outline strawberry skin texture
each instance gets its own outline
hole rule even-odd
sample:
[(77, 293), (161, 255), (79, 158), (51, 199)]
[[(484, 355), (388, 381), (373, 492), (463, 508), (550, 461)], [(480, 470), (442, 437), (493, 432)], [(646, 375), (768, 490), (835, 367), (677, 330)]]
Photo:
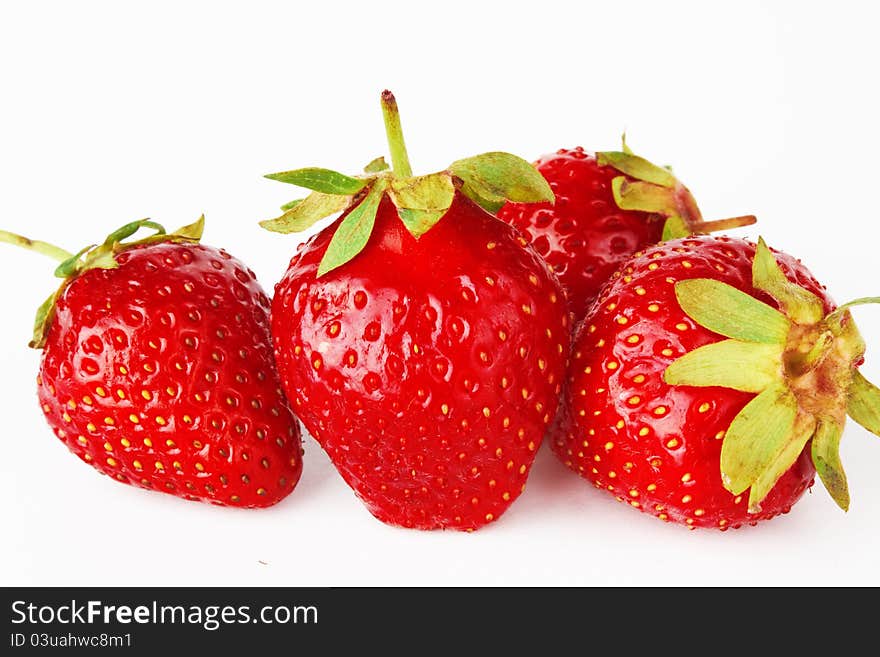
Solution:
[[(635, 255), (604, 287), (590, 314), (577, 329), (567, 383), (566, 400), (554, 431), (553, 450), (568, 467), (623, 502), (663, 520), (686, 524), (690, 527), (736, 528), (786, 513), (812, 483), (815, 473), (808, 446), (762, 502), (760, 513), (747, 513), (748, 494), (734, 496), (721, 485), (720, 460), (723, 433), (754, 394), (718, 387), (671, 386), (662, 381), (665, 368), (685, 353), (724, 338), (696, 324), (682, 311), (674, 294), (675, 281), (710, 277), (729, 284), (778, 309), (773, 299), (752, 287), (751, 266), (756, 247), (743, 240), (706, 236), (669, 241)], [(822, 298), (826, 314), (835, 308), (824, 288), (800, 262), (784, 253), (774, 253), (786, 278)]]
[(658, 215), (636, 210), (623, 210), (618, 207), (612, 193), (611, 180), (623, 174), (612, 167), (599, 165), (594, 155), (578, 147), (574, 149), (562, 149), (553, 154), (544, 156), (535, 163), (536, 168), (547, 180), (556, 197), (555, 204), (543, 203), (522, 204), (508, 203), (499, 210), (498, 217), (514, 226), (527, 238), (556, 274), (567, 293), (570, 310), (578, 320), (585, 315), (602, 285), (633, 253), (660, 241), (664, 222)]
[(266, 507), (279, 501), (295, 487), (302, 469), (300, 429), (282, 393), (270, 346), (268, 300), (251, 271), (225, 252), (203, 245), (161, 243), (129, 248), (117, 256), (117, 269), (91, 269), (75, 277), (59, 296), (41, 363), (37, 392), (46, 418), (57, 436), (81, 459), (118, 481), (190, 499), (241, 507)]
[(521, 493), (538, 447), (557, 409), (570, 333), (563, 295), (554, 277), (521, 235), (458, 194), (447, 214), (417, 241), (405, 228), (387, 197), (381, 202), (371, 240), (354, 259), (316, 280), (317, 269), (338, 222), (302, 245), (274, 294), (271, 328), (282, 382), (296, 413), (326, 451), (344, 479), (377, 518), (387, 523), (412, 528), (473, 530), (498, 518)]

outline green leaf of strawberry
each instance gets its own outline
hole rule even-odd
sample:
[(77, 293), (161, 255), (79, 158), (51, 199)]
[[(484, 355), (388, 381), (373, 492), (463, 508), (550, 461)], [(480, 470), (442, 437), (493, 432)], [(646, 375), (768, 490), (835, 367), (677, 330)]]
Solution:
[(390, 187), (392, 199), (398, 207), (427, 210), (447, 210), (452, 201), (455, 189), (450, 175), (444, 172), (415, 177), (392, 180)]
[[(795, 419), (787, 433), (778, 438), (770, 434), (779, 424), (768, 425), (769, 429), (766, 442), (770, 457), (765, 464), (755, 464), (757, 475), (750, 485), (749, 491), (748, 508), (750, 513), (759, 513), (762, 509), (761, 504), (778, 481), (794, 464), (815, 431), (816, 421), (813, 416), (796, 414)], [(788, 397), (783, 397), (780, 403), (781, 408), (767, 419), (778, 424), (780, 415), (791, 410), (788, 404)]]
[(441, 221), (451, 206), (457, 189), (487, 210), (495, 211), (507, 201), (526, 202), (553, 201), (554, 196), (547, 181), (526, 161), (508, 153), (492, 152), (454, 162), (447, 170), (423, 176), (413, 176), (406, 149), (396, 101), (391, 92), (382, 93), (382, 109), (393, 167), (390, 172), (383, 157), (374, 159), (363, 169), (366, 175), (357, 178), (322, 168), (306, 168), (266, 175), (271, 179), (298, 185), (314, 190), (308, 198), (281, 206), (286, 212), (279, 217), (261, 222), (261, 226), (273, 232), (289, 233), (306, 230), (320, 219), (344, 210), (351, 211), (339, 225), (339, 238), (330, 245), (318, 273), (322, 275), (344, 264), (362, 250), (370, 237), (377, 208), (384, 194), (388, 194), (398, 211), (398, 218), (415, 238), (421, 237)]
[(295, 185), (325, 194), (348, 195), (353, 195), (360, 191), (366, 184), (365, 180), (356, 178), (334, 171), (321, 168), (312, 167), (265, 175), (266, 178)]
[(641, 157), (634, 154), (628, 149), (624, 151), (609, 151), (597, 153), (597, 160), (601, 166), (608, 165), (633, 178), (666, 188), (673, 188), (679, 183), (674, 175), (667, 169), (660, 167)]
[(668, 216), (677, 216), (678, 209), (675, 198), (666, 189), (653, 184), (636, 181), (630, 181), (621, 175), (612, 181), (612, 190), (616, 204), (622, 209), (643, 211)]
[(733, 420), (724, 439), (721, 456), (722, 477), (726, 488), (736, 496), (750, 488), (749, 508), (753, 511), (760, 510), (759, 504), (782, 474), (789, 469), (813, 431), (814, 424), (809, 424), (805, 430), (794, 431), (798, 413), (797, 402), (788, 387), (778, 382), (755, 397)]
[(494, 203), (502, 203), (506, 201), (519, 202), (552, 202), (554, 198), (553, 193), (548, 183), (534, 167), (522, 158), (503, 152), (491, 152), (453, 162), (448, 170), (464, 182), (463, 190), (471, 190), (480, 199)]
[(384, 157), (381, 156), (376, 158), (369, 163), (364, 167), (364, 173), (378, 173), (386, 171), (390, 168), (386, 161), (385, 161)]
[(38, 308), (35, 315), (33, 330), (33, 334), (28, 346), (35, 349), (40, 349), (44, 347), (45, 343), (45, 334), (50, 320), (54, 311), (56, 301), (60, 290), (56, 290), (48, 296), (48, 297)]
[(770, 344), (784, 344), (788, 335), (790, 322), (778, 311), (724, 282), (712, 279), (691, 279), (678, 282), (675, 287), (675, 295), (682, 309), (695, 321), (705, 328), (727, 337), (750, 342)]
[(721, 451), (721, 468), (725, 487), (733, 494), (739, 494), (748, 489), (784, 447), (792, 431), (797, 413), (797, 403), (787, 386), (777, 382), (752, 399), (735, 418), (728, 429)]
[(848, 391), (847, 406), (847, 414), (860, 425), (875, 435), (880, 436), (880, 389), (865, 378), (860, 372), (856, 371), (853, 375), (853, 379)]
[(763, 239), (759, 237), (752, 269), (752, 277), (755, 288), (764, 291), (778, 302), (782, 310), (796, 323), (814, 323), (822, 319), (823, 313), (823, 308), (821, 300), (807, 290), (789, 281), (781, 272), (775, 259)]
[(400, 218), (413, 236), (420, 237), (436, 224), (449, 208), (454, 198), (455, 189), (450, 175), (444, 172), (398, 180), (392, 180), (390, 190), (391, 198), (397, 207)]
[(706, 345), (684, 355), (669, 366), (664, 373), (664, 381), (671, 385), (688, 385), (702, 387), (722, 386), (741, 391), (759, 393), (770, 387), (777, 379), (782, 360), (783, 345), (773, 343), (756, 343), (730, 339)]
[(681, 237), (689, 234), (689, 227), (683, 218), (677, 215), (669, 216), (664, 223), (660, 241), (667, 241)]
[(318, 221), (332, 214), (339, 212), (347, 207), (352, 199), (348, 196), (339, 196), (315, 192), (300, 201), (294, 201), (290, 208), (280, 217), (260, 222), (262, 227), (273, 232), (284, 233), (300, 232), (306, 230)]
[[(81, 260), (84, 255), (97, 247), (95, 244), (85, 247), (75, 254), (69, 255), (66, 259), (62, 260), (53, 273), (54, 277), (65, 279), (78, 271), (82, 264)], [(105, 265), (111, 269), (116, 264), (112, 261)]]
[[(850, 503), (850, 498), (846, 476), (840, 459), (839, 448), (843, 430), (843, 425), (839, 422), (829, 418), (820, 418), (812, 438), (811, 457), (822, 482), (828, 492), (842, 510), (848, 511)], [(875, 406), (875, 412), (880, 406)]]
[(366, 245), (374, 226), (377, 211), (386, 187), (382, 181), (378, 181), (373, 185), (368, 194), (361, 203), (354, 207), (339, 225), (325, 253), (318, 270), (318, 277), (346, 263), (358, 254)]
[(203, 214), (195, 222), (186, 225), (174, 231), (170, 234), (172, 240), (183, 240), (195, 242), (200, 241), (203, 235), (205, 223), (205, 218)]

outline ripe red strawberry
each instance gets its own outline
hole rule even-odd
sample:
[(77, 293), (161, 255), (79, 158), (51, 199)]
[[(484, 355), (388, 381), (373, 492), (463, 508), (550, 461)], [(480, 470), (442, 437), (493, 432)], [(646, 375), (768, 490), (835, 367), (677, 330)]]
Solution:
[(845, 509), (849, 503), (845, 477), (838, 456), (838, 445), (846, 414), (873, 432), (880, 433), (880, 393), (857, 372), (865, 348), (845, 304), (836, 310), (824, 289), (800, 262), (780, 252), (774, 257), (761, 241), (757, 247), (743, 240), (703, 236), (669, 241), (635, 255), (607, 284), (575, 336), (565, 406), (553, 444), (554, 451), (572, 469), (627, 504), (658, 517), (696, 527), (734, 528), (787, 512), (813, 480), (816, 468), (835, 501)]
[(199, 243), (203, 220), (170, 235), (159, 234), (134, 243), (121, 242), (142, 226), (162, 228), (148, 221), (133, 222), (112, 234), (105, 243), (73, 256), (55, 247), (3, 232), (1, 238), (65, 260), (56, 273), (66, 280), (40, 310), (32, 346), (43, 349), (37, 392), (48, 424), (70, 450), (97, 470), (121, 482), (165, 492), (188, 499), (242, 507), (264, 507), (276, 503), (293, 489), (301, 474), (301, 433), (281, 390), (271, 350), (268, 313), (269, 302), (250, 269), (227, 253)]
[[(543, 436), (556, 411), (569, 340), (567, 316), (559, 284), (524, 239), (472, 201), (513, 197), (523, 201), (551, 197), (546, 184), (526, 162), (505, 154), (489, 154), (454, 163), (449, 171), (413, 179), (405, 156), (394, 97), (385, 91), (383, 101), (395, 169), (364, 180), (324, 171), (300, 170), (271, 177), (328, 192), (317, 180), (332, 180), (340, 194), (355, 194), (355, 204), (340, 218), (301, 247), (276, 290), (272, 308), (272, 333), (282, 382), (298, 416), (323, 447), (343, 477), (377, 518), (387, 523), (421, 529), (444, 528), (472, 530), (498, 518), (520, 494)], [(302, 208), (324, 202), (319, 191), (265, 227), (283, 232), (300, 220)], [(358, 244), (351, 245), (352, 222), (362, 230)]]
[(581, 148), (563, 149), (539, 159), (534, 165), (549, 183), (556, 197), (555, 204), (544, 203), (532, 204), (509, 203), (500, 208), (497, 216), (514, 226), (528, 239), (557, 275), (567, 293), (569, 306), (577, 320), (585, 315), (602, 285), (634, 252), (661, 241), (666, 226), (668, 238), (747, 225), (754, 222), (754, 217), (748, 216), (704, 223), (692, 194), (668, 171), (632, 154), (624, 142), (623, 151), (592, 154)]

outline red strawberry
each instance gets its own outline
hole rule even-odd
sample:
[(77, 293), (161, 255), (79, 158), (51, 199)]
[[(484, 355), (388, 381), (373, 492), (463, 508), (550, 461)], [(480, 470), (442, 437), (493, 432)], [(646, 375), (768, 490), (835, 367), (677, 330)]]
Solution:
[(635, 252), (660, 241), (666, 225), (667, 238), (735, 227), (754, 223), (754, 217), (747, 216), (705, 223), (690, 192), (668, 171), (632, 154), (624, 142), (623, 151), (592, 154), (579, 147), (569, 150), (563, 149), (539, 159), (534, 165), (549, 183), (556, 197), (555, 205), (507, 203), (498, 212), (498, 217), (514, 226), (528, 239), (557, 275), (566, 291), (571, 311), (578, 320), (584, 316), (603, 283)]
[(133, 243), (121, 242), (143, 226), (163, 229), (149, 221), (132, 222), (110, 236), (105, 243), (72, 256), (60, 249), (3, 232), (1, 238), (65, 260), (56, 273), (66, 280), (40, 310), (32, 346), (44, 349), (38, 380), (38, 393), (46, 419), (58, 437), (81, 459), (118, 481), (191, 499), (242, 507), (266, 507), (279, 501), (295, 487), (302, 469), (300, 430), (282, 393), (270, 346), (268, 301), (250, 269), (225, 252), (199, 243), (203, 220), (170, 235), (161, 234)]
[(766, 246), (731, 238), (697, 237), (670, 241), (634, 255), (605, 287), (575, 336), (565, 407), (552, 448), (568, 466), (621, 501), (660, 518), (697, 527), (733, 528), (786, 513), (811, 483), (816, 469), (838, 505), (847, 509), (849, 502), (845, 477), (838, 456), (838, 445), (846, 414), (875, 433), (880, 433), (880, 393), (857, 372), (865, 348), (845, 305), (837, 309), (820, 284), (800, 262), (780, 252), (774, 257)]
[[(355, 195), (355, 204), (338, 220), (302, 246), (276, 289), (272, 310), (272, 331), (282, 382), (296, 412), (367, 507), (379, 520), (404, 527), (473, 530), (499, 517), (520, 494), (543, 436), (556, 411), (569, 340), (569, 329), (561, 289), (540, 258), (515, 231), (467, 198), (495, 201), (503, 196), (525, 200), (551, 197), (550, 189), (526, 162), (505, 154), (490, 154), (456, 162), (449, 171), (413, 179), (405, 156), (394, 97), (385, 91), (383, 101), (395, 170), (364, 179), (310, 169), (271, 176), (320, 190), (279, 218), (263, 225), (284, 233), (316, 216), (309, 207), (321, 207), (326, 192)], [(345, 207), (350, 199), (344, 198), (322, 209)], [(367, 169), (382, 171), (378, 161)]]

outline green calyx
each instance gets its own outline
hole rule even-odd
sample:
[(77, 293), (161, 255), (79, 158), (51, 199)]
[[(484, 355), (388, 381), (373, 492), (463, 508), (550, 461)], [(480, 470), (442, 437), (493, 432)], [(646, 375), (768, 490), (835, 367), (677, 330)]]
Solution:
[(726, 338), (691, 351), (669, 365), (663, 374), (666, 384), (705, 387), (724, 387), (757, 394), (734, 419), (724, 434), (720, 466), (723, 486), (735, 496), (749, 490), (748, 511), (756, 513), (776, 482), (794, 463), (809, 442), (812, 461), (827, 491), (841, 508), (847, 511), (850, 501), (846, 477), (839, 455), (839, 444), (847, 416), (880, 437), (880, 391), (857, 371), (866, 347), (848, 311), (852, 306), (880, 302), (880, 298), (856, 299), (825, 315), (822, 301), (812, 293), (788, 280), (765, 242), (759, 238), (752, 269), (752, 285), (775, 300), (779, 310), (727, 284), (713, 279), (692, 279), (675, 283), (675, 294), (681, 308), (696, 323)]
[[(174, 242), (197, 243), (201, 238), (204, 226), (204, 215), (198, 220), (171, 233), (167, 233), (163, 226), (148, 219), (143, 219), (128, 223), (111, 233), (101, 244), (88, 246), (74, 254), (48, 243), (30, 239), (14, 233), (0, 230), (0, 241), (18, 246), (51, 257), (60, 263), (54, 271), (54, 275), (64, 280), (59, 288), (48, 297), (39, 307), (36, 314), (32, 339), (28, 346), (41, 350), (45, 345), (47, 332), (54, 314), (56, 300), (68, 283), (77, 276), (90, 269), (112, 269), (118, 267), (117, 256), (123, 251), (134, 246), (163, 242)], [(154, 230), (154, 234), (137, 240), (125, 241), (143, 228)]]
[(382, 199), (387, 196), (396, 206), (399, 219), (417, 240), (439, 222), (450, 208), (457, 190), (490, 212), (495, 212), (506, 202), (554, 202), (554, 195), (547, 182), (533, 166), (519, 157), (504, 152), (492, 152), (456, 161), (443, 171), (421, 176), (413, 176), (405, 145), (396, 100), (390, 91), (384, 91), (380, 99), (392, 163), (392, 169), (381, 156), (369, 163), (361, 175), (351, 176), (325, 169), (307, 168), (266, 175), (270, 179), (292, 184), (312, 190), (308, 197), (285, 204), (281, 216), (260, 222), (261, 227), (274, 232), (288, 233), (305, 231), (322, 218), (347, 210), (348, 214), (338, 227), (319, 266), (318, 277), (350, 261), (366, 246), (374, 226), (377, 212)]
[(612, 179), (612, 191), (616, 203), (620, 209), (642, 211), (657, 215), (664, 220), (662, 241), (684, 237), (699, 233), (706, 233), (750, 225), (756, 222), (755, 216), (747, 215), (711, 221), (704, 221), (694, 198), (690, 192), (673, 174), (669, 167), (660, 167), (633, 153), (628, 146), (624, 135), (622, 139), (622, 151), (597, 152), (597, 163), (602, 166), (610, 166), (622, 174)]

